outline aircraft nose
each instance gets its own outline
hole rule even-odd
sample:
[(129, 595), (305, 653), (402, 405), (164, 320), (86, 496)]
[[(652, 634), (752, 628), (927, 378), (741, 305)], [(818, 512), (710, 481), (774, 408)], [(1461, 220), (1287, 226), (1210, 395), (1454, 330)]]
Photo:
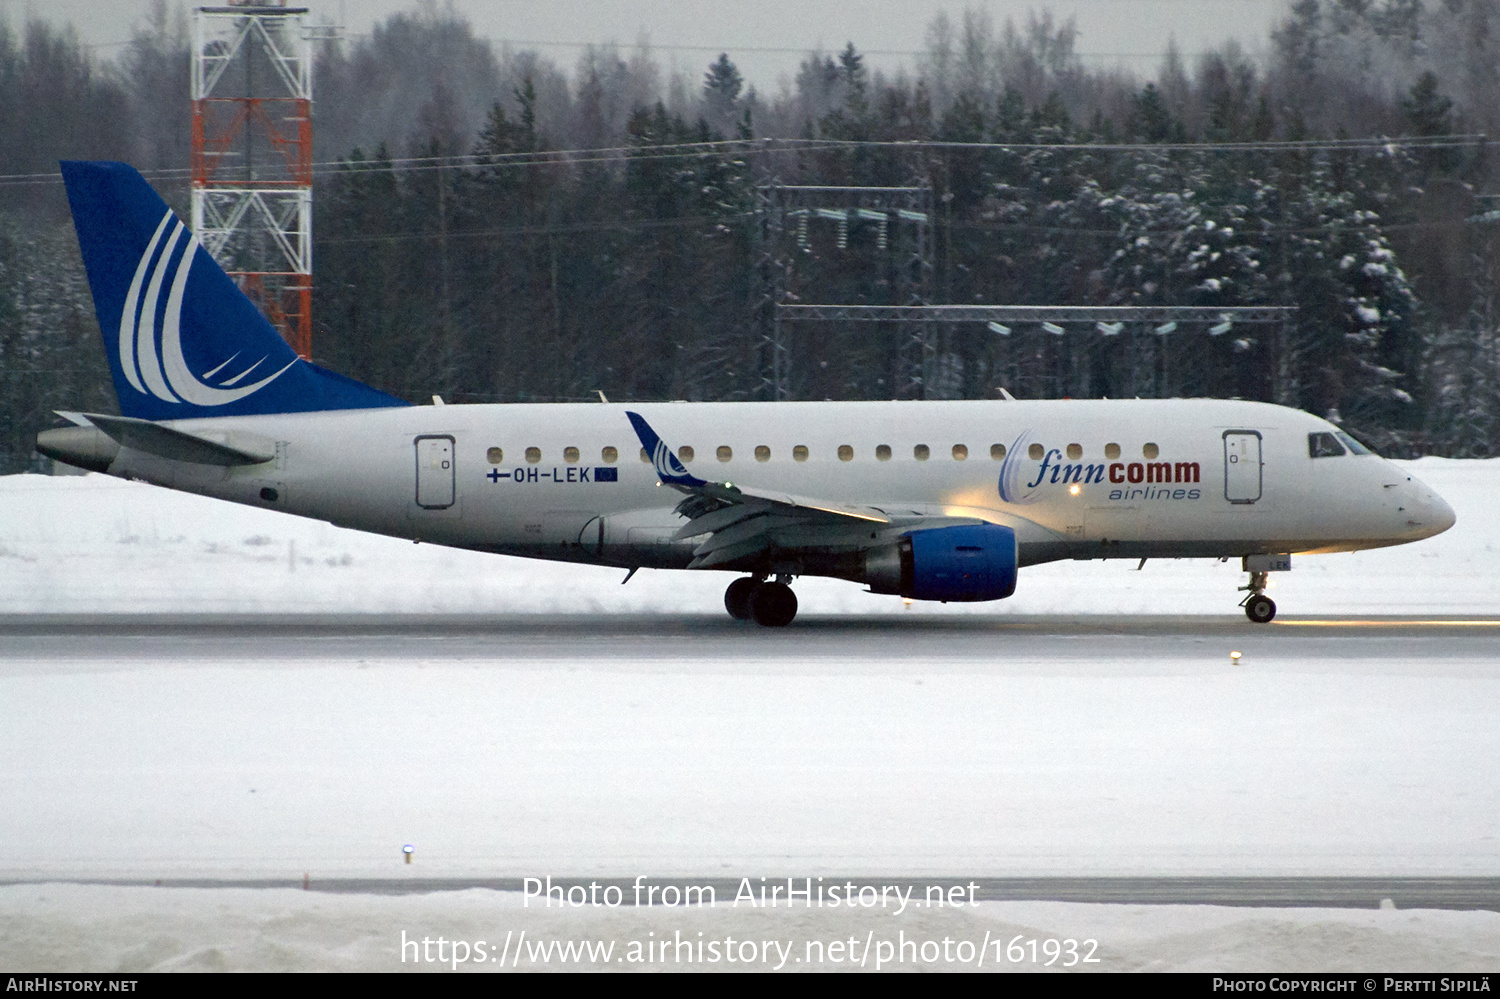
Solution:
[(1408, 525), (1421, 538), (1431, 537), (1447, 530), (1456, 523), (1456, 515), (1451, 506), (1427, 484), (1413, 478), (1410, 482), (1409, 518)]
[(1434, 491), (1428, 490), (1433, 511), (1431, 521), (1432, 534), (1437, 534), (1446, 531), (1456, 523), (1456, 514), (1449, 504)]

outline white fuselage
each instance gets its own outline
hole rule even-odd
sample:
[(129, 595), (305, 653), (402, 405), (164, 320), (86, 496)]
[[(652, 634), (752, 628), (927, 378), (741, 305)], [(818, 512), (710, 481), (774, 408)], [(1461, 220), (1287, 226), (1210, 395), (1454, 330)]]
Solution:
[[(1344, 551), (1417, 541), (1450, 527), (1454, 515), (1441, 498), (1402, 469), (1372, 454), (1311, 458), (1307, 435), (1338, 429), (1307, 413), (1263, 403), (1209, 400), (544, 404), (435, 406), (186, 420), (169, 425), (207, 437), (246, 432), (275, 442), (275, 461), (231, 468), (189, 464), (123, 448), (108, 472), (187, 491), (328, 521), (341, 526), (458, 547), (525, 556), (625, 566), (686, 567), (695, 541), (670, 539), (685, 520), (673, 511), (683, 495), (659, 483), (625, 415), (627, 408), (644, 416), (696, 477), (840, 503), (857, 503), (900, 516), (966, 517), (1014, 527), (1022, 565), (1062, 558), (1220, 557), (1270, 553)], [(789, 567), (792, 571), (844, 575), (811, 559)]]

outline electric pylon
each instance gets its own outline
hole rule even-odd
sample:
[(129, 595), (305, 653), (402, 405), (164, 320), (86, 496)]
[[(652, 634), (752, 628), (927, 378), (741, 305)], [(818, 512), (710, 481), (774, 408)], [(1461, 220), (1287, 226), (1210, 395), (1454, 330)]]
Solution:
[(312, 268), (312, 81), (311, 36), (303, 24), (307, 9), (288, 7), (282, 2), (231, 3), (195, 9), (193, 18), (192, 99), (192, 226), (207, 251), (228, 271), (303, 359), (310, 356)]

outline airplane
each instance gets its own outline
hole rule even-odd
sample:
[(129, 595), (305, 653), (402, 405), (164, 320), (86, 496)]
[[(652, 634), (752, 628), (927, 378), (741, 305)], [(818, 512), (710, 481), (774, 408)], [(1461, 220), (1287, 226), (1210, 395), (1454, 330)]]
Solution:
[(619, 567), (734, 572), (724, 603), (732, 617), (778, 628), (796, 618), (795, 577), (830, 576), (915, 600), (966, 602), (1000, 600), (1015, 592), (1019, 568), (1065, 559), (1239, 558), (1248, 578), (1242, 605), (1250, 622), (1270, 622), (1277, 609), (1265, 592), (1269, 572), (1290, 570), (1292, 555), (1351, 551), (1418, 541), (1450, 528), (1456, 515), (1436, 492), (1326, 420), (1295, 409), (1252, 401), (1201, 399), (982, 401), (629, 403), (513, 404), (413, 405), (299, 358), (137, 171), (119, 162), (65, 162), (62, 171), (122, 414), (59, 413), (73, 425), (40, 433), (38, 452), (79, 468), (415, 541), (508, 555)]

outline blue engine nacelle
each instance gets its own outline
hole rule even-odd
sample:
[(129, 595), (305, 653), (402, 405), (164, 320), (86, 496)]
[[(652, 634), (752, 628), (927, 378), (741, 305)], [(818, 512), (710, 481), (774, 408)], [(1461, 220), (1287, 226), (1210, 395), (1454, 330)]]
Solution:
[(866, 555), (865, 580), (873, 592), (898, 594), (914, 599), (946, 601), (984, 601), (1005, 598), (1014, 592), (1017, 575), (1017, 549), (1014, 531), (1007, 527), (986, 524), (932, 529), (912, 532), (895, 545), (869, 551)]

